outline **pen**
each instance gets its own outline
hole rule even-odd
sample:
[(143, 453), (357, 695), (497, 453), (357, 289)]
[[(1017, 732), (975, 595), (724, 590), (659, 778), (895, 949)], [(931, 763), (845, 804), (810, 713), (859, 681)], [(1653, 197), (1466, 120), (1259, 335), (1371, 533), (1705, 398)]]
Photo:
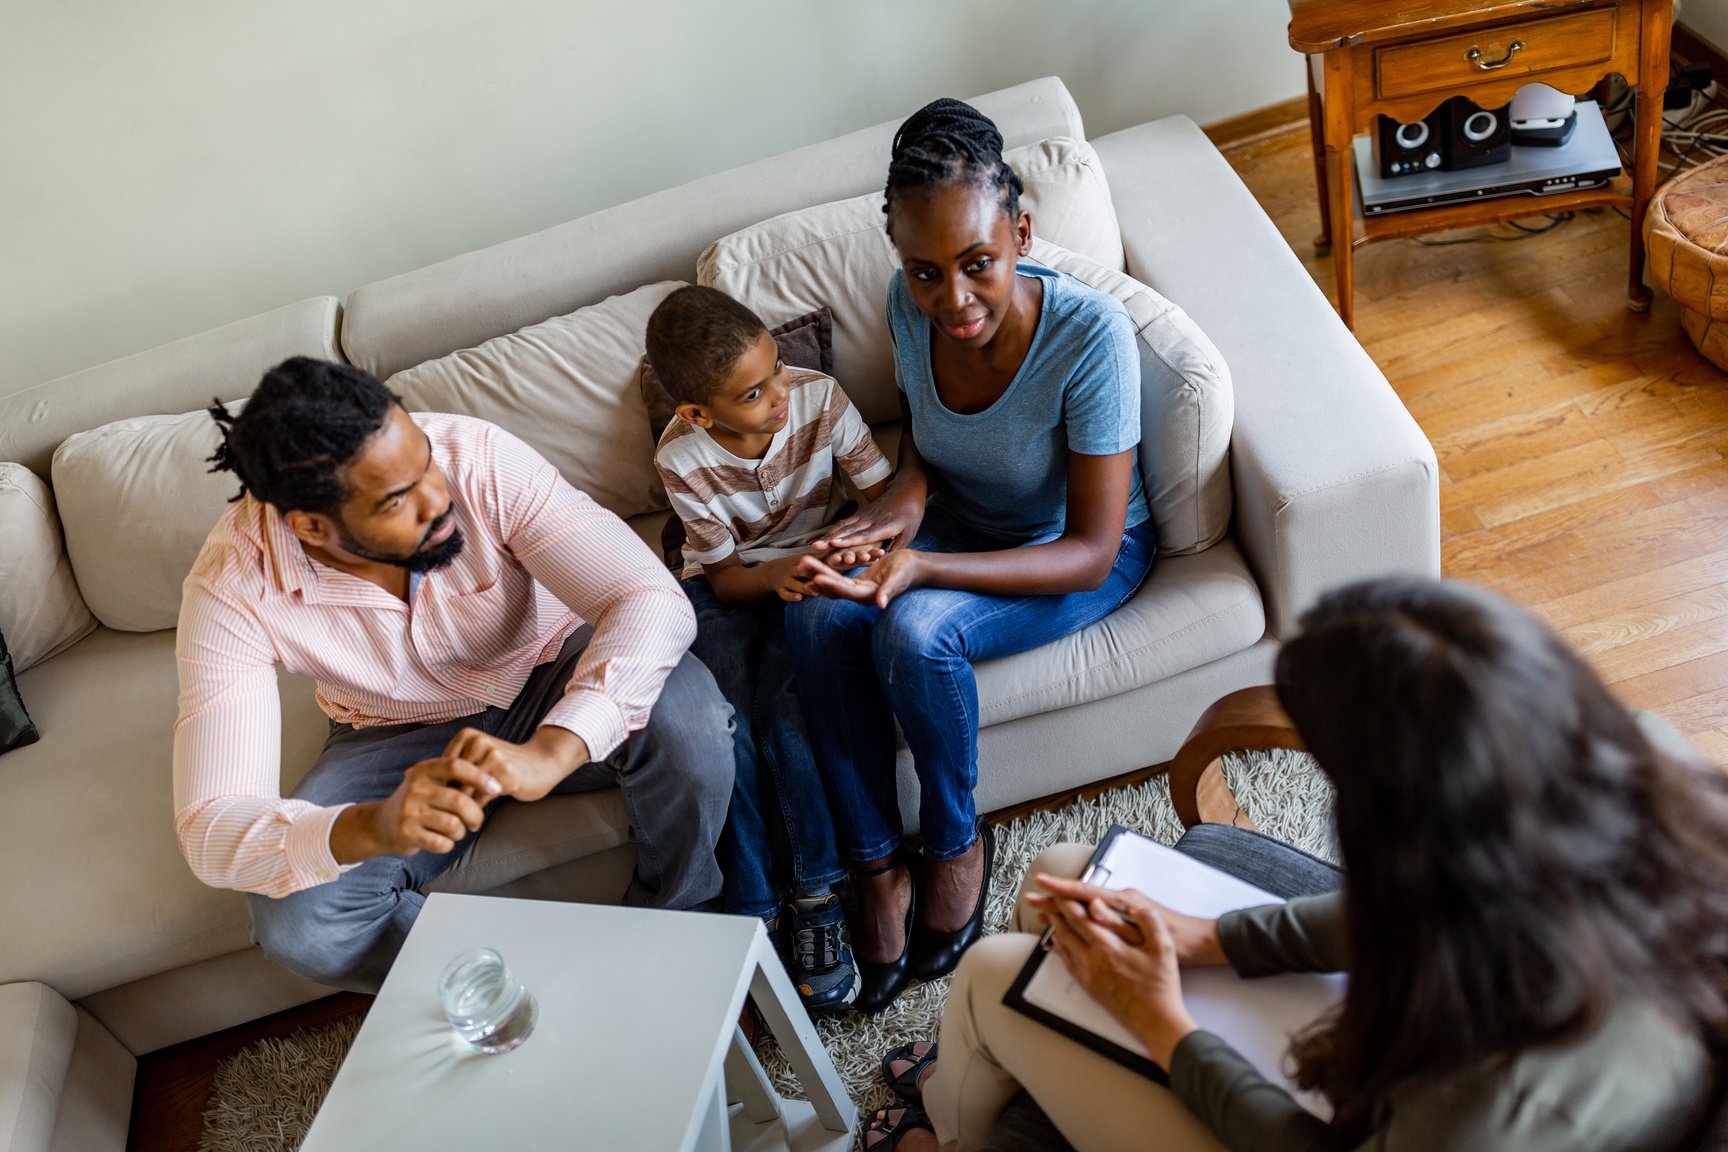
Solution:
[[(1082, 884), (1095, 884), (1102, 886), (1109, 878), (1111, 874), (1110, 870), (1098, 864), (1089, 864), (1077, 881)], [(1043, 951), (1049, 951), (1053, 940), (1054, 924), (1053, 922), (1045, 928), (1039, 939), (1038, 948)], [(1125, 920), (1139, 930), (1139, 926), (1124, 914)]]

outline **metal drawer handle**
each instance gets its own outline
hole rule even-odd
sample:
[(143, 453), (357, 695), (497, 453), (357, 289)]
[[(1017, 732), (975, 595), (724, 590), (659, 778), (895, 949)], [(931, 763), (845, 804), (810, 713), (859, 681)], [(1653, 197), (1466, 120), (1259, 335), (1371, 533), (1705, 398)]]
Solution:
[(1465, 59), (1475, 64), (1478, 69), (1486, 71), (1504, 68), (1511, 62), (1515, 54), (1526, 47), (1522, 40), (1513, 40), (1507, 48), (1505, 56), (1497, 60), (1484, 60), (1481, 49), (1473, 45), (1465, 54)]

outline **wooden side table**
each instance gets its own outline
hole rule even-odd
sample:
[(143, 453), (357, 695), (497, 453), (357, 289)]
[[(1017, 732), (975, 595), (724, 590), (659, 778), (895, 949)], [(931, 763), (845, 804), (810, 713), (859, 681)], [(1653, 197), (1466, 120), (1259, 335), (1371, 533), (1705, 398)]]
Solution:
[[(1629, 302), (1633, 311), (1647, 310), (1652, 295), (1643, 282), (1645, 216), (1655, 183), (1663, 95), (1668, 82), (1672, 0), (1432, 0), (1396, 5), (1381, 0), (1290, 0), (1289, 43), (1308, 57), (1309, 114), (1322, 219), (1317, 252), (1332, 251), (1340, 317), (1353, 327), (1353, 249), (1375, 241), (1598, 206), (1619, 206), (1631, 215)], [(1351, 159), (1352, 138), (1371, 129), (1380, 114), (1408, 124), (1425, 118), (1448, 98), (1464, 95), (1482, 107), (1500, 107), (1524, 84), (1538, 80), (1565, 92), (1584, 93), (1617, 72), (1637, 93), (1631, 186), (1622, 178), (1605, 187), (1533, 198), (1518, 196), (1364, 217), (1358, 209)]]

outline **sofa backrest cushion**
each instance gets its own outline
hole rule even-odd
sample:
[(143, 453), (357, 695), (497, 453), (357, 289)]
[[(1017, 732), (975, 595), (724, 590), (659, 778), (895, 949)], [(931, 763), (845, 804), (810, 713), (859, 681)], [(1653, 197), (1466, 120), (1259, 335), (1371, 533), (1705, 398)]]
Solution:
[(143, 416), (182, 413), (211, 403), (213, 399), (228, 401), (251, 395), (266, 369), (295, 354), (340, 360), (337, 335), (339, 299), (328, 296), (305, 300), (61, 378), (0, 399), (0, 460), (21, 462), (46, 480), (54, 451), (68, 436), (119, 420)]
[[(877, 192), (784, 214), (721, 238), (703, 254), (697, 270), (698, 283), (720, 289), (751, 306), (769, 326), (825, 305), (834, 313), (835, 376), (867, 421), (878, 422), (898, 417), (892, 348), (886, 321), (886, 286), (899, 261), (885, 230), (882, 192)], [(1003, 154), (1025, 182), (1022, 204), (1032, 215), (1034, 232), (1113, 268), (1124, 262), (1120, 232), (1102, 169), (1089, 143), (1057, 137)]]
[(1066, 273), (1123, 301), (1137, 329), (1142, 378), (1140, 463), (1159, 539), (1159, 554), (1176, 555), (1200, 552), (1221, 540), (1228, 528), (1233, 504), (1228, 452), (1233, 422), (1233, 396), (1228, 368), (1216, 347), (1179, 307), (1124, 273), (1037, 238), (1030, 257), (1037, 262)]
[[(89, 608), (104, 625), (121, 631), (146, 632), (176, 627), (182, 584), (208, 534), (240, 487), (231, 473), (210, 473), (207, 460), (218, 445), (219, 431), (205, 410), (170, 416), (151, 416), (119, 421), (69, 437), (54, 454), (52, 464), (54, 488), (72, 567)], [(227, 405), (237, 413), (244, 402)]]
[[(885, 179), (892, 135), (912, 106), (880, 125), (707, 177), (547, 229), (359, 288), (347, 298), (341, 340), (349, 360), (381, 377), (630, 290), (647, 282), (689, 277), (700, 253), (713, 239), (770, 216), (878, 189)], [(1048, 77), (974, 98), (971, 102), (995, 121), (1010, 148), (1054, 136), (1085, 137), (1078, 109), (1059, 79)], [(628, 157), (596, 157), (596, 163), (628, 164)]]
[(666, 507), (666, 497), (653, 466), (649, 414), (636, 376), (644, 353), (644, 331), (651, 311), (681, 283), (673, 281), (649, 285), (397, 373), (386, 383), (401, 396), (409, 410), (465, 414), (497, 423), (526, 441), (548, 459), (570, 483), (619, 516), (627, 517)]
[(82, 598), (64, 549), (62, 531), (52, 493), (42, 480), (20, 463), (0, 463), (0, 632), (10, 650), (15, 670), (19, 673), (59, 653), (96, 628), (97, 622)]

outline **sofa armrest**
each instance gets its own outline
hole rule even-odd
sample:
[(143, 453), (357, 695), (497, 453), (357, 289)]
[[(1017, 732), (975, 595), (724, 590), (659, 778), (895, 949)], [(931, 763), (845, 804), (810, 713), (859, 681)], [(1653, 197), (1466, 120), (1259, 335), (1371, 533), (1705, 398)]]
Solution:
[(52, 989), (35, 981), (0, 985), (0, 1148), (8, 1152), (48, 1152), (73, 1054), (78, 1024), (75, 1008)]
[(1440, 564), (1438, 466), (1432, 447), (1403, 404), (1222, 155), (1187, 117), (1175, 116), (1114, 133), (1092, 142), (1103, 162), (1123, 233), (1128, 272), (1178, 303), (1220, 349), (1231, 372), (1236, 409), (1231, 447), (1235, 500), (1232, 531), (1262, 587), (1271, 635), (1284, 638), (1294, 631), (1297, 618), (1323, 591), (1355, 579), (1394, 573), (1438, 576)]

